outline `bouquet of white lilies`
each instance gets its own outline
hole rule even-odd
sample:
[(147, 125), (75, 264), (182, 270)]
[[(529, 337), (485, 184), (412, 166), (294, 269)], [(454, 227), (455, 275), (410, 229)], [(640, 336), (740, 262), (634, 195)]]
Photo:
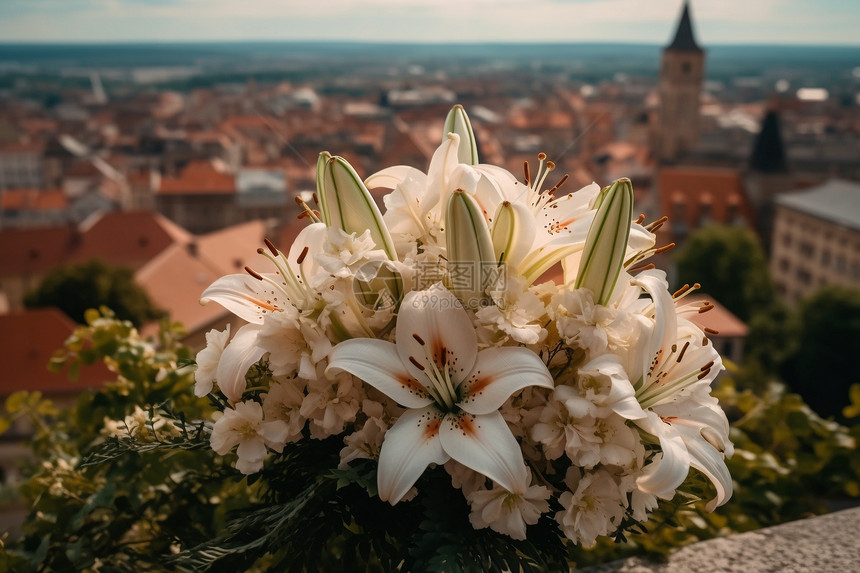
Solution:
[[(236, 331), (208, 332), (206, 348), (197, 355), (196, 395), (209, 396), (220, 406), (211, 429), (210, 446), (220, 455), (235, 453), (239, 472), (254, 475), (293, 444), (338, 440), (340, 476), (359, 466), (370, 468), (374, 480), (365, 493), (391, 505), (415, 504), (428, 480), (445, 481), (451, 499), (461, 500), (465, 518), (475, 530), (487, 528), (516, 540), (532, 539), (531, 527), (542, 521), (582, 548), (647, 519), (660, 500), (671, 500), (694, 469), (713, 484), (708, 510), (726, 502), (733, 485), (724, 461), (733, 451), (726, 416), (709, 391), (723, 364), (706, 334), (687, 317), (708, 308), (683, 300), (689, 288), (670, 293), (665, 273), (641, 262), (657, 252), (654, 224), (634, 217), (632, 183), (623, 178), (602, 189), (597, 183), (569, 193), (560, 190), (567, 177), (553, 181), (555, 165), (542, 154), (534, 174), (526, 164), (524, 182), (500, 167), (479, 163), (475, 138), (464, 108), (455, 105), (445, 121), (445, 135), (426, 172), (407, 166), (389, 167), (363, 180), (343, 158), (323, 153), (318, 160), (315, 205), (302, 202), (308, 224), (285, 253), (267, 241), (261, 264), (218, 280), (203, 292), (201, 302), (217, 302), (249, 323)], [(388, 187), (382, 214), (368, 190)]]

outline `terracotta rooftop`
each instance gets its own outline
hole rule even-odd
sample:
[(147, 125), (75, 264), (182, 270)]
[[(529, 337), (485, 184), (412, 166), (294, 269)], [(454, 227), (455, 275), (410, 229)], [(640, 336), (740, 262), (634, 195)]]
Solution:
[(69, 205), (63, 190), (58, 190), (24, 189), (17, 188), (3, 190), (0, 194), (0, 204), (3, 210), (19, 210), (23, 209), (34, 211), (65, 210)]
[(252, 221), (199, 237), (187, 244), (174, 244), (144, 266), (135, 274), (135, 279), (146, 291), (155, 305), (170, 312), (172, 319), (182, 322), (190, 334), (195, 332), (229, 313), (217, 304), (200, 305), (199, 298), (204, 289), (221, 276), (243, 272), (245, 264), (266, 271), (269, 263), (256, 253), (256, 249), (262, 246), (266, 228), (262, 221)]
[(158, 192), (160, 194), (227, 194), (236, 192), (235, 176), (218, 169), (211, 161), (193, 161), (182, 170), (178, 176), (167, 176), (162, 178)]
[(78, 230), (72, 226), (29, 229), (0, 229), (0, 277), (27, 275), (39, 273), (64, 263), (69, 255), (74, 249), (80, 239)]
[(706, 327), (718, 331), (715, 336), (727, 338), (744, 337), (748, 335), (748, 328), (746, 324), (712, 297), (705, 295), (691, 295), (684, 298), (685, 301), (692, 302), (702, 302), (707, 301), (714, 305), (713, 309), (709, 311), (688, 317), (690, 321), (704, 329)]
[(184, 244), (191, 240), (192, 235), (161, 215), (150, 211), (113, 211), (94, 215), (78, 227), (68, 226), (28, 229), (4, 229), (0, 231), (0, 276), (16, 276), (40, 273), (60, 265), (97, 258), (110, 264), (137, 268), (177, 241)]
[(662, 168), (658, 174), (658, 186), (660, 193), (660, 211), (668, 216), (670, 224), (685, 223), (689, 232), (707, 222), (726, 224), (734, 224), (733, 218), (740, 217), (748, 227), (754, 227), (755, 221), (753, 211), (750, 205), (741, 174), (737, 170), (713, 168)]
[(192, 239), (192, 235), (165, 217), (152, 211), (115, 211), (99, 213), (83, 222), (80, 227), (81, 239), (79, 246), (73, 252), (71, 258), (76, 261), (98, 258), (110, 264), (126, 266), (135, 268), (150, 260), (173, 243), (187, 243)]
[(56, 374), (46, 370), (51, 356), (73, 332), (77, 326), (58, 309), (46, 308), (0, 315), (0, 332), (4, 333), (3, 342), (0, 346), (0, 362), (3, 366), (0, 375), (0, 396), (7, 396), (17, 390), (40, 391), (46, 394), (74, 394), (84, 388), (101, 386), (104, 381), (115, 379), (116, 375), (112, 373), (101, 363), (82, 367), (79, 380), (75, 382), (70, 381), (64, 373)]

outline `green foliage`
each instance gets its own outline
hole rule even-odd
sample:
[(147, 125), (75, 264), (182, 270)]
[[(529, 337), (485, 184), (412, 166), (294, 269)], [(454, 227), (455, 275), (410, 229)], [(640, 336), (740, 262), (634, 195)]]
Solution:
[(752, 372), (746, 374), (745, 379), (752, 382), (743, 386), (764, 390), (768, 380), (779, 371), (796, 350), (799, 326), (793, 312), (783, 304), (774, 303), (769, 306), (762, 308), (752, 316), (748, 322), (749, 331), (744, 344), (744, 358), (745, 366), (752, 368)]
[(56, 307), (60, 309), (77, 323), (84, 323), (86, 310), (104, 305), (113, 310), (120, 319), (130, 321), (137, 327), (145, 322), (161, 317), (163, 313), (154, 307), (143, 289), (135, 283), (132, 269), (111, 267), (98, 260), (92, 260), (84, 263), (59, 267), (50, 272), (36, 288), (25, 295), (24, 303), (27, 308)]
[(700, 282), (703, 292), (715, 296), (719, 302), (743, 320), (749, 320), (758, 309), (768, 307), (773, 301), (774, 288), (767, 270), (767, 258), (756, 236), (749, 230), (733, 227), (709, 226), (692, 233), (675, 257), (678, 269), (679, 284)]
[(796, 350), (785, 363), (781, 373), (791, 388), (802, 395), (814, 410), (824, 416), (839, 415), (847, 402), (849, 389), (852, 384), (860, 383), (860, 377), (854, 361), (860, 338), (860, 290), (834, 286), (823, 288), (802, 303), (799, 310), (798, 319), (800, 325)]
[(107, 311), (87, 313), (88, 326), (79, 327), (52, 359), (51, 368), (77, 370), (83, 365), (103, 360), (116, 376), (101, 389), (82, 392), (75, 408), (61, 412), (37, 394), (15, 393), (6, 400), (7, 423), (24, 416), (36, 431), (30, 443), (38, 462), (28, 469), (29, 478), (21, 489), (32, 510), (23, 527), (23, 538), (5, 554), (11, 571), (66, 571), (96, 569), (100, 571), (163, 570), (163, 560), (173, 552), (177, 539), (201, 541), (215, 536), (227, 510), (249, 499), (245, 488), (228, 491), (236, 485), (228, 478), (236, 473), (213, 454), (200, 424), (192, 424), (159, 405), (166, 400), (181, 405), (188, 415), (198, 417), (207, 413), (192, 394), (193, 370), (183, 366), (191, 357), (190, 351), (176, 342), (182, 330), (164, 321), (158, 349), (149, 341), (142, 340), (129, 322), (119, 320)]

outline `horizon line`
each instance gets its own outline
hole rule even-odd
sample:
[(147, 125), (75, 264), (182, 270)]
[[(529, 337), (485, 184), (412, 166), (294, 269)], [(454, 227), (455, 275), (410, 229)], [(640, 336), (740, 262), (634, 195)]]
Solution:
[[(180, 45), (245, 44), (329, 44), (378, 46), (397, 45), (424, 46), (495, 46), (499, 45), (522, 46), (571, 46), (580, 45), (603, 46), (632, 46), (665, 47), (665, 43), (638, 41), (616, 41), (610, 42), (598, 40), (566, 41), (464, 41), (452, 42), (448, 41), (380, 40), (345, 39), (168, 39), (97, 40), (88, 39), (86, 40), (24, 40), (8, 41), (0, 40), (0, 47), (11, 46), (62, 46), (66, 45), (91, 46), (116, 45)], [(787, 47), (810, 48), (849, 48), (860, 49), (860, 42), (855, 44), (839, 43), (809, 43), (745, 42), (729, 43), (719, 42), (709, 44), (704, 48), (715, 47)]]

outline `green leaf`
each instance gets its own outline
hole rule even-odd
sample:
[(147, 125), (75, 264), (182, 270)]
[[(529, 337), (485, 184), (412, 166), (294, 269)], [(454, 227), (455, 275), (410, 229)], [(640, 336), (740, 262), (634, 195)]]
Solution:
[(73, 518), (69, 526), (70, 530), (74, 531), (80, 529), (86, 519), (95, 509), (110, 506), (114, 499), (118, 485), (114, 482), (108, 482), (97, 492), (88, 498), (85, 503)]

